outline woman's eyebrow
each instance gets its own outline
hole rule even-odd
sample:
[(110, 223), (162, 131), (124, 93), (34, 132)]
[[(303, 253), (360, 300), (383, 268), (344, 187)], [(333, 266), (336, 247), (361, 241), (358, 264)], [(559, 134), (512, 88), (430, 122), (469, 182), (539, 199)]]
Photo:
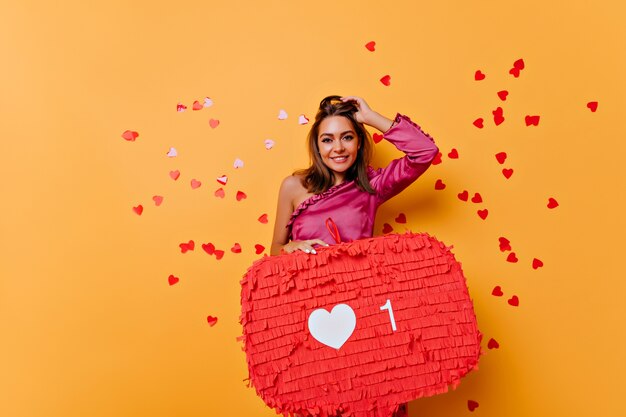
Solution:
[[(341, 136), (347, 133), (354, 133), (354, 131), (352, 130), (347, 130), (349, 131), (345, 131), (340, 134), (340, 136)], [(319, 137), (327, 135), (329, 136), (333, 136), (333, 134), (329, 133), (323, 133), (319, 135), (321, 136)]]

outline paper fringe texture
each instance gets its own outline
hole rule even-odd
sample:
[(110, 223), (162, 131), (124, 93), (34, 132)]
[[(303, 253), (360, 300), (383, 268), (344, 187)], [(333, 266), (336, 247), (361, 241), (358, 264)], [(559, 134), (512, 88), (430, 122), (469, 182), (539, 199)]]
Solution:
[[(450, 385), (454, 390), (465, 374), (478, 367), (482, 335), (478, 329), (475, 315), (461, 266), (443, 243), (425, 233), (392, 234), (319, 248), (316, 255), (297, 252), (275, 256), (266, 256), (254, 262), (241, 281), (241, 323), (243, 327), (242, 341), (248, 364), (250, 383), (267, 405), (286, 417), (296, 412), (302, 416), (391, 417), (401, 403), (446, 392)], [(307, 326), (308, 317), (314, 309), (323, 308), (329, 311), (339, 303), (349, 304), (356, 313), (357, 323), (353, 334), (339, 350), (323, 345), (312, 337)], [(392, 331), (388, 312), (379, 308), (391, 300), (398, 331)]]

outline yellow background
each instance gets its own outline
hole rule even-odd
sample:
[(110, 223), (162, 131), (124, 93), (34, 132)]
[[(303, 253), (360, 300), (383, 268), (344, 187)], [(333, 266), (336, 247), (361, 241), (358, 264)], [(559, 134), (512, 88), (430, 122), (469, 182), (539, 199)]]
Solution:
[[(0, 9), (1, 256), (0, 317), (0, 416), (274, 416), (244, 381), (248, 373), (239, 337), (239, 279), (254, 259), (253, 244), (269, 246), (280, 179), (308, 162), (303, 140), (309, 127), (297, 124), (298, 114), (313, 117), (320, 99), (329, 94), (359, 95), (387, 118), (404, 112), (431, 134), (443, 153), (443, 161), (379, 211), (376, 234), (386, 222), (403, 231), (392, 219), (404, 211), (411, 231), (428, 232), (451, 246), (463, 265), (485, 343), (493, 336), (501, 345), (481, 358), (480, 369), (466, 377), (455, 392), (410, 403), (411, 416), (467, 416), (467, 399), (479, 402), (475, 416), (623, 416), (624, 338), (624, 277), (623, 273), (626, 33), (624, 6), (615, 1), (411, 1), (393, 2), (327, 1), (310, 2), (160, 1), (54, 2), (3, 0)], [(376, 167), (401, 155), (389, 142), (377, 145)], [(508, 237), (520, 261), (510, 264), (498, 247), (498, 236)], [(227, 252), (221, 261), (204, 254), (199, 245), (210, 241)], [(455, 195), (463, 190), (481, 193), (484, 203), (461, 202)], [(221, 174), (229, 175), (225, 199), (213, 197)], [(514, 61), (523, 57), (526, 67), (517, 79), (507, 73)], [(214, 106), (192, 112), (192, 102), (210, 96)], [(506, 121), (496, 128), (490, 112), (502, 105)], [(178, 245), (193, 238), (197, 250), (181, 255)], [(538, 127), (525, 127), (526, 114), (542, 116)], [(126, 129), (140, 132), (135, 143), (120, 138)], [(503, 167), (493, 157), (502, 150), (509, 154)], [(516, 309), (505, 301), (515, 293), (521, 301)], [(499, 171), (504, 167), (516, 170), (508, 181)], [(548, 197), (557, 198), (559, 208), (546, 209)], [(511, 93), (504, 103), (495, 94), (503, 88)], [(155, 193), (165, 197), (160, 208), (151, 203)], [(532, 270), (532, 258), (544, 260), (544, 268)], [(477, 116), (485, 119), (484, 130), (471, 125)], [(472, 79), (477, 68), (488, 76), (481, 82)], [(504, 297), (491, 296), (494, 285), (502, 286)], [(220, 318), (214, 328), (206, 324), (208, 314)], [(476, 215), (479, 207), (490, 210), (486, 221)], [(457, 161), (445, 156), (454, 147), (461, 154)], [(585, 108), (593, 100), (600, 102), (596, 114)], [(168, 177), (173, 168), (182, 171), (178, 182)], [(237, 241), (244, 251), (236, 255), (228, 249)], [(433, 190), (438, 178), (448, 185), (444, 191)], [(373, 54), (363, 47), (371, 39), (377, 42)], [(236, 190), (247, 192), (247, 200), (235, 201)], [(207, 126), (210, 117), (221, 120), (216, 130)], [(203, 182), (199, 190), (189, 187), (192, 177)], [(277, 143), (269, 152), (262, 143), (269, 138)], [(179, 157), (166, 158), (169, 147), (176, 147)], [(263, 213), (270, 215), (268, 225), (255, 220)], [(178, 101), (188, 106), (186, 113), (175, 112)], [(145, 207), (141, 217), (131, 211), (139, 203)], [(244, 160), (244, 168), (233, 169), (235, 157)], [(288, 112), (288, 120), (277, 120), (280, 108)], [(389, 88), (377, 80), (391, 74)], [(170, 273), (182, 279), (169, 287)]]

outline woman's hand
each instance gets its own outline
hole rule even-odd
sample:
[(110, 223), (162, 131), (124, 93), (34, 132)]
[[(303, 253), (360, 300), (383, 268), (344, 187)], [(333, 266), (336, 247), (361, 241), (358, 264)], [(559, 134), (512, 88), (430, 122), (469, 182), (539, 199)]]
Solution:
[(382, 132), (386, 132), (392, 126), (393, 122), (391, 119), (386, 118), (370, 108), (363, 98), (355, 96), (345, 96), (341, 97), (342, 102), (353, 101), (358, 110), (355, 114), (356, 121), (373, 127)]
[(316, 254), (316, 252), (312, 245), (316, 245), (314, 244), (325, 246), (329, 246), (327, 243), (319, 239), (310, 239), (312, 240), (296, 241), (292, 241), (283, 246), (282, 249), (287, 253), (291, 253), (297, 250), (300, 250), (306, 253)]

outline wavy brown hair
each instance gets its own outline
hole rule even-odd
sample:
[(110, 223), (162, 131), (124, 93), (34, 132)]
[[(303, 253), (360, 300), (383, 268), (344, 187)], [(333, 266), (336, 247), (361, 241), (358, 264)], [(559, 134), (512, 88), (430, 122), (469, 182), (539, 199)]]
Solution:
[(303, 175), (302, 185), (311, 193), (318, 194), (327, 190), (334, 184), (335, 179), (333, 171), (325, 165), (319, 153), (318, 143), (319, 127), (322, 121), (329, 116), (342, 116), (349, 119), (357, 135), (359, 142), (359, 146), (356, 159), (352, 166), (346, 171), (345, 181), (356, 180), (357, 187), (361, 190), (372, 194), (375, 193), (369, 181), (367, 173), (373, 150), (373, 143), (370, 133), (365, 129), (364, 125), (356, 120), (355, 114), (359, 109), (351, 102), (344, 102), (340, 100), (341, 96), (333, 95), (323, 99), (320, 103), (319, 109), (307, 137), (307, 142), (311, 167), (295, 171), (292, 175)]

